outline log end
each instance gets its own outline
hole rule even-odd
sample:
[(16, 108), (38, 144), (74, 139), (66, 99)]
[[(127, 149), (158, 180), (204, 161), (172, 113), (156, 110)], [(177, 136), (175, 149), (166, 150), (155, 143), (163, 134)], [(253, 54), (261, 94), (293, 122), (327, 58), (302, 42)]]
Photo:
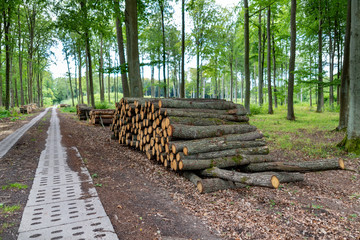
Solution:
[(183, 168), (184, 166), (183, 161), (180, 160), (178, 163), (178, 168), (180, 171), (184, 169)]
[(345, 165), (343, 159), (339, 159), (339, 161), (338, 161), (340, 169), (343, 169), (341, 170), (345, 169)]
[(188, 149), (189, 148), (185, 147), (183, 149), (183, 154), (187, 156), (188, 154)]
[(197, 188), (199, 192), (200, 193), (204, 193), (204, 190), (203, 185), (201, 181), (198, 181), (197, 184)]
[(275, 176), (272, 176), (271, 179), (272, 186), (276, 189), (279, 187), (280, 183), (279, 179)]

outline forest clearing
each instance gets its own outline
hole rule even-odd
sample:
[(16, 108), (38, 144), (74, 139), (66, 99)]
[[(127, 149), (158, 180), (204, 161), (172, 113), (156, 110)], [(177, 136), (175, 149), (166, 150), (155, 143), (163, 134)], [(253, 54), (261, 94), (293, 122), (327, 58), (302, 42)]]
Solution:
[(0, 240), (55, 239), (141, 239), (174, 240), (197, 239), (359, 239), (360, 235), (360, 6), (359, 0), (227, 0), (149, 0), (65, 0), (2, 0), (0, 7)]

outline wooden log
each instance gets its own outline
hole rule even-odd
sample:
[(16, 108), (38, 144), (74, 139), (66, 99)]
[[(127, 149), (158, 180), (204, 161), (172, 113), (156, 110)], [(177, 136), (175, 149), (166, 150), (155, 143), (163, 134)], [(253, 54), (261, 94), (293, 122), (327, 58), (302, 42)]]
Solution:
[[(265, 155), (269, 153), (269, 150), (267, 146), (263, 146), (265, 147), (249, 148), (231, 149), (219, 151), (208, 152), (204, 153), (200, 153), (186, 156), (186, 159), (211, 159), (224, 157), (228, 157), (235, 156), (243, 154), (244, 155)], [(181, 157), (181, 158), (186, 155), (181, 153), (180, 153)]]
[(95, 115), (113, 115), (115, 113), (115, 109), (92, 109), (90, 112), (90, 114)]
[(201, 170), (213, 167), (224, 168), (242, 166), (251, 163), (271, 161), (273, 161), (267, 157), (269, 156), (263, 155), (238, 155), (236, 156), (219, 158), (215, 159), (186, 159), (185, 155), (184, 159), (180, 159), (179, 164), (179, 170)]
[[(252, 131), (254, 132), (250, 132), (241, 134), (230, 134), (219, 137), (209, 138), (200, 139), (196, 140), (182, 141), (174, 141), (170, 142), (171, 150), (172, 148), (173, 153), (175, 153), (181, 150), (186, 146), (194, 144), (203, 144), (212, 143), (216, 144), (218, 142), (225, 141), (250, 141), (262, 138), (263, 136), (262, 132), (256, 131)], [(211, 150), (214, 151), (216, 150)]]
[(204, 138), (217, 137), (222, 136), (228, 134), (238, 134), (243, 133), (252, 132), (256, 130), (256, 126), (241, 124), (243, 125), (222, 125), (207, 127), (209, 126), (192, 126), (177, 124), (171, 124), (168, 129), (169, 136), (180, 139), (197, 139)]
[(246, 116), (240, 116), (238, 122), (231, 121), (227, 121), (219, 118), (208, 118), (188, 117), (182, 117), (170, 116), (166, 118), (163, 121), (165, 120), (165, 126), (171, 124), (180, 124), (196, 126), (200, 126), (221, 125), (227, 125), (244, 124), (248, 122), (249, 118)]
[(199, 181), (200, 181), (203, 179), (201, 178), (194, 173), (190, 171), (185, 171), (187, 172), (183, 172), (183, 176), (191, 182), (196, 186), (197, 186), (198, 182)]
[(280, 183), (284, 183), (295, 182), (304, 181), (305, 174), (304, 173), (292, 172), (261, 172), (267, 174), (272, 174), (276, 176), (279, 179)]
[[(233, 115), (225, 113), (221, 114), (219, 114), (215, 112), (211, 112), (203, 111), (203, 109), (161, 109), (161, 113), (164, 115), (176, 117), (183, 117), (204, 118), (214, 118), (228, 121), (241, 122), (248, 121), (248, 117), (244, 115)], [(196, 111), (191, 111), (193, 110), (198, 110)]]
[(246, 185), (255, 186), (259, 186), (273, 188), (277, 189), (279, 186), (280, 182), (279, 180), (274, 174), (270, 173), (252, 173), (252, 174), (233, 171), (220, 169), (216, 167), (215, 167), (204, 170), (200, 172), (202, 176), (213, 177), (221, 178), (223, 179), (241, 183)]
[(203, 193), (207, 193), (216, 192), (216, 191), (229, 189), (242, 188), (246, 187), (246, 185), (241, 183), (225, 180), (218, 178), (211, 178), (207, 179), (203, 179), (199, 181), (198, 180), (197, 187), (198, 191), (203, 194)]
[(216, 101), (218, 100), (211, 101), (211, 104), (209, 104), (209, 101), (199, 101), (195, 100), (191, 101), (187, 100), (182, 100), (164, 99), (160, 99), (161, 103), (159, 105), (160, 107), (167, 108), (185, 108), (206, 109), (211, 109), (226, 110), (233, 109), (237, 108), (237, 104), (227, 101)]
[(326, 159), (324, 160), (311, 161), (293, 162), (282, 162), (260, 163), (253, 163), (243, 167), (242, 170), (248, 172), (255, 172), (274, 171), (297, 172), (310, 172), (317, 171), (336, 170), (345, 168), (343, 159)]

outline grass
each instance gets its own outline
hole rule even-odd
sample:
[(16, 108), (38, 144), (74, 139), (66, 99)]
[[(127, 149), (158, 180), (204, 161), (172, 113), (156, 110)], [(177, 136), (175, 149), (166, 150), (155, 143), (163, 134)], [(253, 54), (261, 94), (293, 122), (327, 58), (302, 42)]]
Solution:
[(268, 114), (264, 107), (251, 107), (255, 110), (250, 118), (250, 123), (254, 125), (263, 132), (268, 142), (272, 143), (271, 148), (280, 149), (285, 151), (292, 152), (297, 151), (305, 156), (324, 158), (331, 156), (339, 156), (345, 154), (340, 149), (336, 147), (337, 142), (333, 139), (338, 139), (344, 133), (333, 131), (338, 125), (339, 114), (335, 111), (326, 111), (322, 113), (317, 113), (308, 106), (299, 104), (294, 106), (296, 121), (288, 121), (286, 118), (287, 114), (287, 110), (286, 106), (279, 106), (272, 115)]
[(18, 210), (20, 210), (21, 206), (19, 205), (15, 205), (9, 206), (2, 204), (0, 204), (0, 208), (3, 214), (10, 214)]
[[(20, 114), (19, 111), (20, 111), (19, 108), (13, 108), (9, 110), (7, 110), (3, 107), (0, 107), (0, 119), (3, 118), (10, 118), (11, 121), (15, 121), (23, 118), (24, 116), (24, 114)], [(29, 115), (27, 114), (26, 114), (27, 116)]]
[(23, 189), (27, 189), (28, 187), (27, 185), (19, 183), (15, 182), (17, 183), (13, 183), (6, 185), (2, 186), (2, 190), (12, 189), (16, 189), (20, 190)]

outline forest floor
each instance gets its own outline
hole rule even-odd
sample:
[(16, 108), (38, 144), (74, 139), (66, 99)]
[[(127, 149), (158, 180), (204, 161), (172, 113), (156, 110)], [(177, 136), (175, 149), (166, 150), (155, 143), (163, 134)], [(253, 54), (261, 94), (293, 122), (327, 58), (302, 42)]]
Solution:
[[(250, 123), (257, 126), (265, 135), (270, 149), (270, 154), (282, 160), (303, 161), (325, 158), (339, 157), (345, 159), (346, 168), (356, 171), (332, 171), (313, 173), (306, 173), (305, 182), (284, 184), (278, 190), (255, 187), (232, 190), (225, 190), (208, 194), (199, 194), (193, 185), (177, 173), (166, 170), (155, 162), (147, 160), (144, 154), (125, 147), (110, 139), (110, 129), (92, 125), (77, 120), (74, 113), (60, 113), (61, 132), (63, 137), (62, 144), (69, 150), (73, 146), (77, 147), (91, 175), (105, 209), (120, 239), (163, 239), (179, 237), (187, 239), (303, 239), (358, 239), (360, 235), (360, 161), (359, 156), (349, 155), (335, 146), (344, 136), (344, 132), (335, 132), (337, 113), (329, 113), (317, 114), (311, 111), (297, 115), (297, 121), (293, 122), (286, 121), (284, 111), (273, 115), (257, 115), (250, 118)], [(8, 186), (16, 182), (30, 187), (26, 188), (14, 187), (2, 189), (0, 197), (0, 239), (15, 239), (17, 229), (31, 184), (31, 180), (35, 171), (38, 158), (45, 144), (48, 117), (46, 117), (29, 130), (0, 162), (0, 186)], [(69, 161), (79, 161), (75, 154), (69, 152)], [(12, 211), (5, 207), (18, 206)]]

